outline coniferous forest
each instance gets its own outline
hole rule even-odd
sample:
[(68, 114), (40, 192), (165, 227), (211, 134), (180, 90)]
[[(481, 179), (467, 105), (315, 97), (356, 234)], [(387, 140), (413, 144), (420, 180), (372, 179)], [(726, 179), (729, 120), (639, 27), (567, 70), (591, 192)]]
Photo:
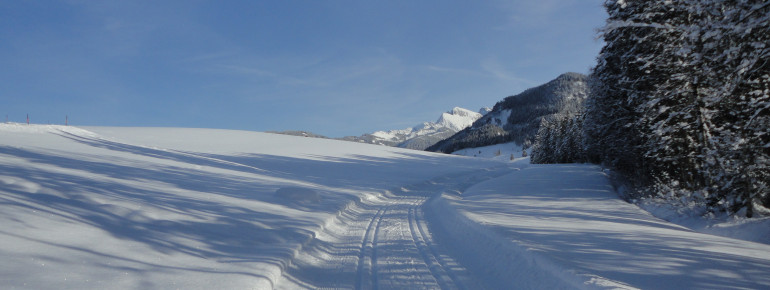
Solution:
[(591, 76), (591, 92), (585, 103), (584, 111), (577, 115), (564, 115), (544, 120), (535, 141), (532, 163), (582, 162), (586, 161), (603, 164), (631, 181), (635, 188), (633, 195), (652, 195), (678, 201), (704, 204), (711, 211), (722, 211), (748, 217), (770, 214), (770, 89), (770, 2), (762, 0), (709, 1), (697, 0), (667, 1), (623, 1), (611, 0), (604, 4), (610, 18), (600, 32), (605, 43)]

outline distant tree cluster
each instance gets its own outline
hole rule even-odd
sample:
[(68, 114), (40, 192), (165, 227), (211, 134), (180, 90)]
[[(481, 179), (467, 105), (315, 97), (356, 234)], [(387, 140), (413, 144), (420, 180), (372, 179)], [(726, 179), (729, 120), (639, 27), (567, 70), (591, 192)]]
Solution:
[(582, 114), (578, 114), (563, 113), (549, 116), (542, 119), (534, 144), (531, 151), (532, 153), (530, 159), (531, 163), (541, 164), (585, 162), (585, 157), (583, 135), (583, 118)]
[(434, 151), (447, 153), (451, 153), (463, 149), (480, 147), (508, 142), (511, 140), (511, 136), (503, 129), (497, 125), (489, 124), (485, 124), (477, 127), (474, 122), (474, 126), (466, 128), (449, 138), (441, 141), (427, 148), (426, 151)]
[[(750, 217), (757, 214), (769, 214), (770, 200), (770, 2), (753, 0), (706, 1), (700, 0), (656, 1), (613, 1), (604, 2), (609, 15), (603, 34), (605, 43), (593, 72), (592, 93), (587, 102), (583, 120), (584, 142), (584, 157), (589, 161), (605, 164), (632, 177), (656, 194), (665, 194), (672, 198), (706, 202), (713, 210), (725, 210)], [(566, 127), (574, 126), (579, 117), (548, 120), (544, 125), (560, 136)], [(551, 154), (542, 147), (557, 148), (565, 141), (544, 133), (535, 145), (541, 148), (535, 156)], [(555, 158), (563, 161), (560, 151)]]

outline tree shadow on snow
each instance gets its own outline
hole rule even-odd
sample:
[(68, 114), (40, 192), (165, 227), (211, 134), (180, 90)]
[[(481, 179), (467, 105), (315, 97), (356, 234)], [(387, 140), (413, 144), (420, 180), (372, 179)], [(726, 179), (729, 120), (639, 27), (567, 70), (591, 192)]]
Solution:
[[(434, 176), (465, 166), (455, 160), (421, 154), (401, 153), (395, 158), (354, 155), (344, 158), (321, 156), (297, 158), (259, 154), (219, 155), (156, 149), (63, 133), (63, 137), (84, 145), (121, 154), (78, 154), (65, 151), (37, 150), (0, 146), (0, 155), (23, 159), (29, 166), (22, 166), (0, 163), (0, 176), (16, 178), (40, 186), (34, 193), (23, 188), (7, 187), (0, 192), (0, 206), (16, 214), (34, 211), (47, 215), (49, 219), (102, 230), (115, 239), (142, 244), (158, 254), (170, 255), (181, 254), (222, 263), (258, 262), (272, 264), (284, 269), (294, 253), (292, 246), (307, 242), (323, 221), (315, 215), (302, 215), (297, 212), (320, 213), (334, 213), (361, 196), (358, 192), (381, 192), (408, 183), (424, 180), (425, 170), (434, 170)], [(133, 271), (140, 272), (144, 269), (169, 267), (132, 258), (131, 249), (126, 249), (122, 256), (70, 244), (67, 240), (53, 240), (26, 236), (11, 232), (2, 234), (91, 256), (125, 261)], [(322, 197), (319, 203), (297, 202), (274, 196), (277, 189), (298, 184), (317, 189)], [(34, 223), (17, 218), (8, 213), (3, 215), (10, 221), (33, 229)], [(192, 265), (174, 270), (206, 271)], [(395, 183), (387, 177), (400, 176)], [(241, 273), (265, 278), (258, 273)], [(468, 172), (481, 166), (467, 166)], [(106, 240), (93, 243), (110, 243)]]
[(659, 289), (686, 288), (715, 289), (755, 288), (759, 285), (770, 285), (770, 258), (751, 255), (765, 246), (757, 244), (701, 234), (656, 218), (633, 205), (620, 201), (607, 183), (599, 181), (580, 184), (580, 180), (601, 179), (601, 172), (576, 168), (582, 165), (551, 165), (539, 167), (533, 166), (513, 175), (507, 187), (491, 187), (477, 191), (457, 206), (482, 217), (489, 222), (486, 227), (519, 244), (536, 255), (542, 254), (562, 265), (587, 270), (591, 273), (632, 285)]

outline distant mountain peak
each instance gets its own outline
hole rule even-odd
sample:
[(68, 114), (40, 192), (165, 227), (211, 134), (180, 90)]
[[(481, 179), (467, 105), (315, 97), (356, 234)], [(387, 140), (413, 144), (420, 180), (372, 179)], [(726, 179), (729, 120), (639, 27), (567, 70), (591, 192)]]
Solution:
[(358, 137), (354, 136), (344, 137), (345, 140), (374, 144), (386, 145), (419, 150), (423, 150), (439, 141), (449, 137), (461, 130), (470, 126), (477, 120), (482, 117), (482, 114), (466, 109), (459, 107), (452, 108), (452, 110), (442, 113), (436, 122), (425, 122), (410, 128), (396, 130), (378, 131), (368, 134), (364, 134)]
[(442, 114), (436, 122), (436, 123), (443, 127), (450, 128), (456, 131), (459, 131), (466, 128), (470, 126), (477, 120), (482, 117), (482, 114), (458, 107), (456, 107), (452, 110)]

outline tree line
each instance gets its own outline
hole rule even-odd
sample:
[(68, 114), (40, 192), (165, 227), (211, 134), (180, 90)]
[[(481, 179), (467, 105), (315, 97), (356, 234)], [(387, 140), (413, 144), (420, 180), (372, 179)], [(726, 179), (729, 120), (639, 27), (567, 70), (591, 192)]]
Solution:
[(753, 0), (706, 1), (702, 0), (650, 1), (608, 1), (603, 3), (610, 17), (601, 32), (605, 42), (590, 77), (590, 93), (581, 109), (543, 119), (533, 146), (532, 163), (590, 162), (603, 164), (634, 181), (638, 194), (660, 195), (672, 199), (703, 203), (713, 211), (724, 211), (745, 216), (770, 215), (770, 90), (770, 2)]

